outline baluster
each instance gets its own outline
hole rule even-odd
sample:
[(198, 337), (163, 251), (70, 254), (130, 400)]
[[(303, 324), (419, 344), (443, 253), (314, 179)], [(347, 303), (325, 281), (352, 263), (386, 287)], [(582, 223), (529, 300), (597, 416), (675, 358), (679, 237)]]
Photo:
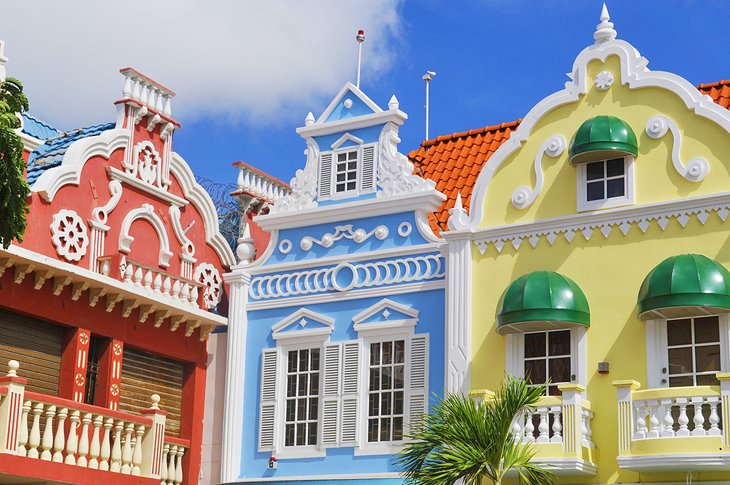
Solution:
[(163, 282), (162, 289), (162, 293), (168, 296), (172, 295), (170, 294), (171, 290), (172, 284), (169, 276), (166, 276)]
[(122, 461), (121, 474), (131, 474), (132, 449), (132, 445), (131, 441), (134, 430), (134, 423), (128, 423), (124, 431), (125, 431), (124, 442), (122, 454)]
[(718, 427), (720, 420), (719, 415), (717, 410), (719, 402), (719, 397), (707, 397), (710, 407), (710, 415), (709, 417), (710, 427), (707, 433), (710, 436), (722, 436), (722, 430)]
[(135, 269), (134, 274), (134, 283), (141, 286), (142, 285), (143, 275), (143, 270), (141, 266), (137, 266)]
[(136, 438), (134, 444), (134, 449), (132, 459), (132, 463), (133, 465), (131, 475), (136, 476), (141, 476), (141, 465), (143, 460), (142, 447), (142, 441), (145, 429), (145, 425), (138, 425), (136, 432)]
[(636, 413), (636, 429), (634, 435), (634, 439), (645, 439), (647, 435), (646, 420), (645, 422), (646, 412), (646, 408), (642, 402), (638, 402), (635, 407)]
[(164, 443), (162, 453), (162, 458), (160, 470), (161, 485), (167, 485), (168, 471), (168, 458), (170, 446), (168, 443)]
[(46, 461), (51, 461), (52, 457), (51, 450), (53, 446), (53, 423), (56, 412), (56, 407), (52, 405), (47, 408), (45, 415), (46, 415), (46, 423), (41, 444), (43, 450), (40, 459)]
[(104, 431), (103, 438), (101, 444), (101, 449), (100, 456), (101, 460), (99, 464), (99, 469), (105, 471), (110, 470), (109, 461), (111, 454), (111, 437), (110, 435), (113, 424), (113, 418), (107, 418), (104, 422)]
[(672, 405), (672, 399), (664, 399), (659, 402), (664, 410), (664, 414), (663, 423), (661, 434), (662, 437), (674, 437), (674, 429), (673, 431), (674, 420), (671, 413)]
[(168, 481), (168, 484), (173, 485), (176, 473), (176, 468), (175, 459), (177, 452), (177, 445), (171, 445), (170, 447), (168, 469), (167, 477)]
[(78, 448), (77, 428), (80, 422), (80, 411), (74, 410), (71, 414), (70, 418), (69, 433), (66, 444), (66, 455), (64, 463), (71, 465), (76, 465), (76, 455)]
[(534, 436), (534, 430), (533, 415), (529, 412), (525, 414), (526, 423), (525, 421), (524, 434), (525, 442), (529, 443), (534, 441), (535, 437)]
[(702, 412), (702, 406), (704, 401), (704, 397), (693, 397), (692, 402), (694, 406), (694, 419), (693, 417), (694, 428), (691, 433), (692, 436), (705, 436), (706, 434), (704, 427), (705, 418)]
[(181, 484), (183, 480), (183, 468), (182, 464), (183, 456), (185, 450), (182, 446), (178, 446), (177, 455), (176, 465), (176, 469), (175, 473), (174, 480), (175, 485)]
[(197, 286), (193, 286), (191, 293), (190, 302), (192, 304), (196, 306), (197, 306), (198, 302), (199, 290)]
[(656, 438), (660, 437), (659, 414), (659, 410), (658, 401), (651, 401), (647, 403), (649, 411), (649, 431), (647, 435), (648, 438)]
[(82, 423), (82, 427), (80, 439), (78, 447), (78, 458), (76, 462), (77, 465), (83, 467), (87, 467), (88, 465), (87, 457), (89, 453), (89, 427), (92, 421), (92, 413), (85, 413), (81, 421)]
[(144, 276), (144, 281), (143, 281), (145, 289), (151, 289), (151, 285), (153, 280), (153, 274), (152, 270), (147, 270)]
[(176, 299), (179, 298), (180, 293), (181, 289), (181, 285), (180, 280), (176, 279), (175, 278), (172, 288), (172, 297)]
[(549, 442), (549, 436), (548, 413), (548, 407), (538, 407), (537, 410), (539, 414), (540, 420), (538, 425), (538, 429), (539, 433), (537, 440), (538, 443), (545, 443)]
[(551, 443), (563, 443), (562, 432), (562, 423), (561, 421), (562, 409), (560, 406), (550, 407), (550, 413), (553, 418), (553, 423), (552, 427), (553, 435), (550, 439)]
[(68, 408), (62, 408), (58, 413), (57, 427), (54, 439), (53, 450), (54, 450), (53, 457), (53, 461), (59, 463), (63, 462), (63, 451), (66, 443), (65, 434), (65, 421), (68, 415)]
[(153, 283), (153, 288), (154, 292), (159, 294), (161, 292), (162, 282), (162, 275), (159, 273), (157, 273), (154, 278)]
[(39, 458), (38, 448), (41, 442), (40, 425), (40, 415), (42, 414), (44, 407), (43, 403), (36, 403), (33, 409), (33, 420), (29, 440), (29, 448), (27, 456), (31, 458)]
[(523, 435), (523, 431), (520, 423), (524, 418), (522, 414), (518, 414), (513, 421), (512, 429), (512, 433), (515, 442), (519, 443), (522, 439)]
[(93, 421), (93, 427), (89, 454), (91, 458), (89, 462), (88, 467), (92, 469), (99, 469), (99, 462), (98, 460), (100, 453), (101, 429), (103, 421), (103, 416), (97, 415)]
[(677, 398), (675, 403), (679, 406), (680, 414), (678, 418), (679, 428), (676, 433), (676, 436), (690, 436), (690, 433), (688, 427), (689, 420), (686, 409), (688, 404), (687, 398)]
[(28, 442), (28, 415), (31, 409), (31, 401), (27, 400), (23, 404), (18, 437), (18, 446), (16, 452), (17, 456), (27, 456), (27, 450), (26, 446)]
[(119, 473), (121, 469), (122, 448), (121, 446), (122, 432), (124, 425), (123, 421), (118, 420), (114, 428), (115, 432), (113, 446), (112, 444), (110, 471)]
[(189, 284), (183, 282), (182, 286), (180, 298), (185, 302), (189, 302), (190, 298), (190, 289)]

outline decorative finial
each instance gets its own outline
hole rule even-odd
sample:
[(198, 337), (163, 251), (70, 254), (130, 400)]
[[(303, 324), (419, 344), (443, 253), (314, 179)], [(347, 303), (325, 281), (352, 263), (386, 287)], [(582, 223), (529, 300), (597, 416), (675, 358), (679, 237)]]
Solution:
[(6, 73), (5, 64), (8, 60), (4, 55), (5, 41), (1, 40), (0, 41), (0, 82), (4, 81), (6, 77)]
[(602, 21), (597, 26), (594, 35), (594, 39), (597, 44), (616, 39), (617, 33), (612, 22), (610, 22), (610, 16), (606, 4), (603, 3), (600, 19)]
[(256, 253), (254, 242), (250, 234), (250, 228), (248, 222), (245, 222), (242, 232), (241, 237), (238, 238), (237, 243), (236, 254), (239, 260), (239, 264), (247, 264), (251, 262), (255, 259)]
[(462, 198), (460, 192), (458, 192), (454, 207), (454, 210), (461, 211), (463, 210)]
[(16, 360), (10, 360), (8, 363), (9, 372), (8, 370), (7, 376), (12, 377), (16, 377), (17, 375), (17, 371), (19, 367), (19, 362)]
[(158, 410), (160, 409), (159, 404), (161, 397), (157, 394), (152, 394), (150, 398), (150, 399), (152, 403), (150, 407), (150, 409)]
[(447, 222), (447, 225), (450, 230), (456, 230), (462, 227), (466, 224), (468, 215), (466, 210), (463, 208), (462, 199), (460, 192), (458, 192), (455, 202), (454, 207), (448, 211), (450, 216)]
[(356, 37), (358, 44), (358, 53), (357, 76), (357, 80), (356, 85), (359, 90), (360, 86), (361, 63), (362, 59), (362, 45), (365, 40), (365, 31), (361, 29), (362, 30), (358, 30)]
[(390, 110), (395, 110), (399, 108), (399, 102), (395, 95), (392, 95), (392, 96), (389, 101), (388, 105)]
[(305, 126), (310, 126), (314, 124), (315, 123), (315, 119), (312, 112), (309, 112), (305, 119)]

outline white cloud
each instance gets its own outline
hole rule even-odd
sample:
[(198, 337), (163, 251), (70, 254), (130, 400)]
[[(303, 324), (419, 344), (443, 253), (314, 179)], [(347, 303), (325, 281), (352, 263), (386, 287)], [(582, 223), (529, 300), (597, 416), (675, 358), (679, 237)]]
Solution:
[(287, 107), (334, 94), (344, 82), (355, 77), (357, 55), (356, 30), (365, 28), (367, 36), (363, 57), (363, 77), (375, 78), (393, 64), (400, 27), (398, 0), (336, 0), (320, 1), (280, 0), (260, 1), (128, 0), (121, 2), (90, 0), (67, 1), (35, 0), (6, 2), (0, 8), (0, 38), (6, 40), (7, 72), (24, 83), (31, 102), (31, 111), (67, 128), (114, 119), (112, 102), (120, 97), (123, 80), (117, 69), (130, 65), (178, 93), (173, 102), (173, 114), (177, 119), (213, 114), (269, 123), (282, 117), (292, 119)]

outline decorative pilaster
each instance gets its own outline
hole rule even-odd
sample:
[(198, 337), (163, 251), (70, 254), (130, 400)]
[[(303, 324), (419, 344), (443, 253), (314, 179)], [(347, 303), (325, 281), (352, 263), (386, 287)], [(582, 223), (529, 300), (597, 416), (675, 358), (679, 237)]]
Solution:
[(721, 401), (722, 424), (723, 449), (727, 450), (730, 445), (730, 426), (724, 423), (730, 423), (730, 373), (721, 372), (716, 374), (716, 378), (720, 381), (721, 395), (720, 397)]
[(86, 379), (87, 375), (88, 354), (90, 345), (91, 333), (89, 330), (81, 328), (68, 329), (67, 342), (62, 360), (62, 368), (61, 397), (69, 398), (77, 402), (84, 402), (85, 398)]
[(576, 384), (562, 384), (557, 386), (562, 394), (562, 421), (563, 449), (564, 453), (580, 457), (583, 438), (583, 420), (582, 413), (583, 403), (582, 394), (586, 391), (583, 386)]
[(141, 475), (145, 477), (160, 478), (161, 472), (161, 467), (166, 464), (163, 460), (163, 447), (167, 412), (160, 409), (159, 406), (160, 396), (154, 393), (151, 397), (152, 404), (148, 410), (142, 411), (142, 414), (146, 415), (152, 419), (152, 426), (142, 439), (141, 456)]
[(445, 382), (446, 392), (467, 394), (470, 385), (469, 372), (469, 363), (471, 359), (471, 316), (472, 260), (471, 243), (466, 234), (457, 238), (447, 238), (446, 310), (445, 334), (446, 338), (446, 371)]
[(228, 332), (228, 348), (226, 374), (225, 399), (221, 461), (221, 482), (235, 482), (241, 475), (241, 450), (243, 442), (243, 425), (244, 421), (243, 402), (246, 360), (247, 312), (247, 304), (250, 281), (250, 275), (239, 266), (234, 268), (232, 272), (224, 275), (224, 280), (230, 285), (230, 298)]
[(619, 456), (624, 455), (629, 455), (631, 452), (631, 443), (633, 435), (633, 405), (632, 392), (640, 389), (640, 383), (633, 380), (618, 380), (611, 383), (617, 388), (618, 408), (618, 450)]
[(0, 378), (0, 385), (8, 386), (6, 397), (0, 401), (0, 453), (9, 454), (16, 454), (20, 432), (20, 426), (23, 407), (24, 390), (27, 380), (17, 376), (17, 371), (19, 367), (19, 363), (14, 360), (10, 360), (8, 364), (9, 371), (7, 375)]
[(95, 398), (95, 404), (114, 410), (118, 410), (121, 387), (121, 377), (124, 342), (116, 339), (111, 339), (103, 354), (100, 362), (97, 380), (97, 392)]

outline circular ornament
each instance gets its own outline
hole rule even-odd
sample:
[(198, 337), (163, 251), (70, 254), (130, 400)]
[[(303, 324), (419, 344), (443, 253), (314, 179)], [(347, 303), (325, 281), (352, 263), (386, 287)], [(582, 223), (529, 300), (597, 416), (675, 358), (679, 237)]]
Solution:
[(333, 285), (336, 290), (341, 292), (348, 291), (353, 288), (357, 281), (357, 270), (351, 263), (342, 263), (337, 266), (334, 269), (331, 276)]
[(58, 255), (66, 259), (67, 261), (78, 262), (86, 253), (89, 241), (87, 229), (85, 224), (79, 215), (73, 210), (63, 209), (53, 216), (51, 227), (52, 241)]
[(407, 237), (411, 234), (412, 230), (412, 227), (410, 223), (406, 222), (402, 222), (398, 227), (398, 232), (399, 236), (403, 237)]
[(595, 80), (594, 78), (594, 83), (597, 89), (601, 91), (605, 91), (609, 89), (612, 85), (614, 83), (614, 79), (613, 74), (609, 71), (602, 71), (597, 74)]
[(222, 280), (219, 271), (211, 263), (201, 263), (197, 268), (195, 272), (195, 281), (203, 285), (203, 299), (204, 307), (208, 310), (218, 305), (222, 297)]
[(287, 254), (291, 251), (292, 247), (292, 245), (291, 241), (287, 239), (283, 239), (279, 244), (279, 251), (283, 254)]

